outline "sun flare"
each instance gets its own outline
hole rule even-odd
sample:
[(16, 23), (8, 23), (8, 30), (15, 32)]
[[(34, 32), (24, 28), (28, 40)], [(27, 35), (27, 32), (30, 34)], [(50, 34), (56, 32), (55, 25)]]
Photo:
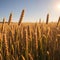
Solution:
[(60, 4), (59, 5), (58, 3), (57, 8), (60, 9)]

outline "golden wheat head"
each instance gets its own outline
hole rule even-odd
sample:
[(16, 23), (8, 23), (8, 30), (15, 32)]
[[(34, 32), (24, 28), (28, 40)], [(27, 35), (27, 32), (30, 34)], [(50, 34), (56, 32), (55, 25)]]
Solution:
[(8, 24), (9, 25), (11, 23), (12, 19), (12, 13), (10, 13)]
[(48, 12), (46, 20), (46, 24), (48, 24), (49, 18), (49, 14)]
[(18, 25), (20, 25), (24, 16), (24, 10), (22, 10), (21, 16), (19, 20)]

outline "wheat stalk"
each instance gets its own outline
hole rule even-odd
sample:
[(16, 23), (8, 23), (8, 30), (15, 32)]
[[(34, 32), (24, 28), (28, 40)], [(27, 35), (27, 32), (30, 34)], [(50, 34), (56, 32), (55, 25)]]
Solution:
[(9, 26), (12, 20), (12, 13), (10, 13), (8, 24)]
[(58, 26), (60, 21), (60, 16), (57, 23), (57, 27)]
[(46, 23), (47, 24), (48, 24), (49, 18), (49, 14), (47, 14)]
[(28, 55), (30, 59), (31, 60), (33, 60), (33, 58), (31, 54), (29, 53)]
[(6, 33), (3, 34), (3, 38), (5, 45), (5, 49), (6, 55), (6, 59), (9, 59), (9, 53), (8, 46), (8, 42), (6, 37)]
[(5, 28), (5, 20), (7, 19), (3, 18), (2, 30), (3, 33), (5, 29), (4, 26)]
[(22, 10), (21, 16), (19, 20), (18, 25), (21, 25), (22, 20), (24, 16), (24, 10)]
[(24, 33), (22, 34), (24, 34), (25, 46), (25, 54), (26, 60), (28, 60), (28, 35), (26, 27), (24, 27)]
[(0, 60), (3, 60), (3, 58), (0, 52)]
[(25, 57), (22, 55), (21, 54), (22, 60), (25, 60)]

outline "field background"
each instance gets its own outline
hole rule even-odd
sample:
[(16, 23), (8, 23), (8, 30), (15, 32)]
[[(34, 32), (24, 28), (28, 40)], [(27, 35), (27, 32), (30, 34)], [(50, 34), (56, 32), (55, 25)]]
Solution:
[(38, 22), (40, 23), (35, 22), (37, 23), (20, 23), (20, 25), (17, 24), (19, 23), (10, 22), (9, 24), (3, 20), (2, 24), (1, 22), (0, 25), (0, 56), (1, 60), (59, 60), (60, 58), (60, 24), (57, 25), (57, 23), (52, 23), (54, 22), (51, 23), (47, 23), (49, 24)]

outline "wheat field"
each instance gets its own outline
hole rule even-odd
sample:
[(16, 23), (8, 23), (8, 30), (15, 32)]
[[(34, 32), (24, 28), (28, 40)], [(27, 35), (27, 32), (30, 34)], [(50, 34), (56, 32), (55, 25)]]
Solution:
[(47, 14), (47, 16), (46, 23), (37, 22), (39, 23), (35, 22), (37, 23), (22, 23), (22, 20), (24, 15), (24, 11), (23, 9), (21, 16), (21, 18), (20, 18), (18, 23), (11, 22), (12, 20), (12, 12), (9, 17), (9, 21), (7, 23), (4, 17), (3, 20), (4, 21), (0, 23), (0, 60), (60, 60), (60, 17), (58, 21), (59, 22), (53, 23), (55, 22), (48, 23), (49, 19), (49, 14)]

